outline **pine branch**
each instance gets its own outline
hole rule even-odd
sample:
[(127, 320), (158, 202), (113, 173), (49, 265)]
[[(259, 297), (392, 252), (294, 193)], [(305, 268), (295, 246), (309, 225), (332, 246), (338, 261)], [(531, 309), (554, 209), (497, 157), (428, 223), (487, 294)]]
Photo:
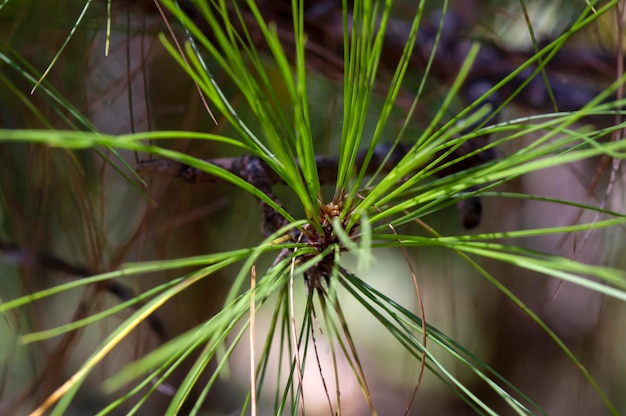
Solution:
[[(240, 157), (208, 159), (204, 161), (219, 167), (245, 180), (262, 191), (280, 205), (272, 190), (273, 185), (285, 183), (261, 158), (245, 155)], [(140, 161), (136, 168), (137, 172), (144, 176), (160, 176), (175, 177), (190, 183), (216, 183), (219, 178), (204, 171), (176, 161), (161, 159)], [(392, 170), (411, 148), (408, 144), (399, 144), (394, 147), (387, 144), (375, 146), (372, 158), (366, 169), (366, 173), (373, 174), (378, 171), (386, 173)], [(461, 222), (466, 228), (471, 229), (479, 225), (482, 209), (480, 199), (475, 196), (457, 204), (457, 208)], [(320, 184), (331, 184), (335, 182), (339, 164), (339, 158), (335, 156), (315, 156)], [(476, 166), (495, 158), (495, 152), (491, 149), (487, 149), (455, 164), (453, 168), (444, 169), (438, 172), (438, 176), (444, 176)], [(286, 224), (285, 220), (263, 201), (258, 200), (264, 212), (264, 234), (268, 236), (271, 230), (276, 230)], [(479, 149), (482, 141), (467, 141), (452, 154), (442, 161), (444, 163)], [(356, 170), (361, 171), (368, 150), (364, 149), (357, 153), (356, 162)]]
[[(0, 253), (9, 260), (22, 266), (34, 266), (52, 273), (56, 273), (79, 278), (84, 278), (96, 275), (97, 272), (81, 265), (76, 265), (51, 254), (42, 252), (35, 252), (23, 249), (13, 244), (0, 240)], [(135, 297), (131, 289), (116, 280), (112, 279), (104, 281), (98, 284), (105, 290), (110, 293), (123, 302), (133, 299)], [(162, 342), (166, 342), (167, 336), (162, 321), (154, 315), (149, 315), (146, 320), (149, 327), (156, 337)], [(138, 309), (141, 305), (134, 305), (134, 309)]]
[[(573, 48), (561, 48), (546, 66), (548, 86), (542, 76), (533, 75), (537, 66), (531, 65), (486, 99), (495, 108), (507, 99), (523, 84), (528, 83), (519, 93), (513, 97), (513, 101), (540, 111), (550, 111), (556, 108), (560, 111), (573, 111), (583, 107), (603, 90), (591, 85), (592, 79), (607, 84), (615, 80), (616, 55), (587, 49)], [(440, 84), (445, 84), (455, 78), (463, 64), (467, 50), (475, 40), (467, 37), (468, 23), (453, 11), (448, 11), (441, 26), (440, 13), (436, 12), (421, 22), (409, 68), (412, 73), (423, 73), (434, 47), (438, 32), (440, 37), (434, 56), (430, 74)], [(343, 33), (342, 0), (323, 0), (318, 2), (304, 2), (304, 29), (307, 36), (306, 51), (306, 63), (308, 68), (338, 82), (343, 79)], [(524, 62), (535, 55), (535, 51), (515, 50), (483, 41), (478, 55), (461, 92), (462, 97), (466, 103), (471, 103), (514, 71)], [(379, 74), (380, 83), (376, 87), (382, 93), (395, 70), (409, 35), (410, 25), (400, 20), (392, 19), (386, 32)], [(266, 21), (275, 23), (278, 35), (288, 58), (294, 59), (295, 53), (291, 0), (258, 0), (256, 4)], [(237, 7), (255, 48), (263, 50), (268, 49), (255, 18), (245, 5), (237, 3)], [(191, 1), (180, 1), (183, 10), (190, 16), (209, 39), (214, 38), (203, 19)], [(230, 20), (235, 26), (240, 22), (233, 5), (229, 3)], [(397, 102), (407, 111), (411, 99)], [(404, 91), (408, 96), (412, 96), (411, 91)]]

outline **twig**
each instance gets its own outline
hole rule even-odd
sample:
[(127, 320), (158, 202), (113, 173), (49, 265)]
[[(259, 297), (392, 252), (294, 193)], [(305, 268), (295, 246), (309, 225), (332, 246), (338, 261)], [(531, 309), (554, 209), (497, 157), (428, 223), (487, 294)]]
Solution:
[[(240, 157), (208, 159), (204, 161), (219, 167), (245, 180), (259, 189), (278, 204), (280, 204), (272, 189), (273, 185), (285, 183), (280, 176), (275, 172), (259, 157), (245, 155)], [(163, 176), (179, 178), (189, 183), (214, 183), (220, 181), (218, 177), (200, 169), (175, 161), (163, 159), (153, 159), (139, 162), (136, 171), (143, 176)], [(378, 171), (385, 173), (391, 171), (410, 149), (408, 144), (399, 144), (394, 147), (388, 144), (375, 146), (372, 158), (366, 169), (366, 173), (372, 174)], [(479, 226), (482, 210), (481, 203), (479, 197), (472, 197), (458, 203), (457, 208), (463, 226), (469, 229)], [(339, 165), (339, 159), (335, 156), (315, 156), (320, 184), (331, 184), (335, 181)], [(495, 158), (495, 151), (488, 149), (463, 160), (452, 167), (439, 171), (438, 175), (443, 176), (473, 167)], [(286, 220), (270, 206), (259, 199), (264, 214), (263, 229), (263, 234), (268, 235), (286, 224)], [(481, 142), (467, 141), (441, 163), (445, 163), (462, 155), (478, 150)], [(356, 169), (361, 171), (368, 150), (362, 150), (357, 153), (356, 162)]]
[[(591, 86), (589, 80), (594, 78), (608, 83), (613, 81), (615, 55), (582, 48), (560, 48), (545, 66), (547, 85), (543, 77), (538, 77), (537, 65), (530, 65), (486, 99), (499, 104), (510, 98), (520, 86), (527, 84), (512, 98), (518, 103), (540, 110), (553, 110), (555, 104), (561, 112), (581, 109), (602, 90)], [(429, 76), (433, 76), (443, 83), (455, 78), (462, 65), (469, 45), (476, 40), (467, 36), (471, 22), (466, 21), (453, 11), (446, 14), (440, 28), (440, 12), (436, 10), (430, 18), (425, 18), (420, 24), (409, 69), (413, 73), (423, 73), (430, 56), (434, 52), (434, 58)], [(343, 79), (343, 58), (344, 32), (341, 0), (322, 0), (304, 4), (304, 30), (307, 36), (306, 51), (306, 63), (308, 69), (319, 72), (329, 79), (339, 80)], [(512, 50), (496, 44), (483, 41), (478, 56), (461, 93), (464, 100), (470, 104), (478, 98), (473, 92), (476, 85), (486, 84), (491, 88), (519, 68), (520, 64), (537, 55), (535, 50)], [(401, 20), (391, 19), (385, 34), (378, 89), (384, 89), (394, 72), (409, 36), (410, 26)], [(284, 0), (257, 0), (256, 5), (263, 15), (265, 22), (276, 22), (277, 34), (289, 59), (295, 59), (291, 2)], [(269, 49), (255, 16), (242, 3), (236, 6), (242, 20), (230, 3), (228, 9), (230, 22), (236, 30), (243, 31), (239, 25), (244, 23), (256, 50)], [(203, 15), (198, 12), (191, 1), (180, 1), (182, 8), (210, 40), (215, 36), (206, 26)], [(438, 48), (433, 52), (434, 41), (440, 31)], [(350, 11), (347, 16), (348, 22), (352, 19)], [(540, 46), (547, 45), (543, 39)], [(410, 91), (403, 92), (412, 96)]]
[[(56, 256), (46, 253), (29, 251), (18, 247), (14, 245), (0, 240), (0, 253), (10, 260), (20, 265), (35, 265), (41, 268), (56, 273), (60, 273), (79, 278), (84, 278), (96, 275), (96, 272), (86, 267), (70, 263)], [(132, 290), (116, 280), (111, 279), (99, 283), (105, 290), (115, 296), (122, 302), (130, 300), (134, 298)], [(167, 338), (162, 321), (154, 315), (149, 315), (146, 321), (150, 329), (161, 342), (165, 342)], [(140, 305), (133, 306), (136, 310)]]

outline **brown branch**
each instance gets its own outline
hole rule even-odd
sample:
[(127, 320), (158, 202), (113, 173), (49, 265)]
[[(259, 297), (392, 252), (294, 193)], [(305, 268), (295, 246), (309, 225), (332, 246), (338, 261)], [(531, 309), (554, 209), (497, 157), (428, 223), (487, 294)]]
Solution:
[[(86, 267), (70, 263), (56, 256), (47, 253), (25, 250), (7, 242), (0, 240), (0, 253), (10, 260), (22, 266), (33, 265), (42, 269), (79, 278), (84, 278), (96, 275), (96, 272)], [(134, 298), (132, 290), (114, 279), (110, 279), (98, 283), (99, 286), (116, 297), (122, 302), (130, 300)], [(154, 315), (149, 315), (146, 319), (147, 323), (151, 330), (161, 342), (165, 342), (167, 339), (163, 324), (159, 318)], [(139, 306), (134, 305), (133, 308), (137, 310)]]
[[(553, 104), (543, 77), (536, 75), (513, 101), (540, 110), (552, 110), (555, 103), (561, 111), (579, 110), (603, 90), (590, 85), (591, 80), (599, 81), (607, 85), (614, 80), (615, 56), (587, 49), (563, 47), (559, 50), (546, 66), (549, 84), (556, 100)], [(409, 73), (423, 73), (430, 56), (435, 53), (430, 75), (445, 85), (455, 79), (464, 62), (468, 49), (475, 40), (468, 37), (470, 23), (455, 11), (448, 11), (441, 26), (440, 12), (436, 12), (421, 21), (409, 67)], [(323, 0), (304, 3), (304, 30), (307, 36), (305, 61), (308, 69), (322, 74), (328, 78), (339, 81), (343, 79), (343, 45), (344, 33), (341, 0)], [(478, 55), (467, 77), (461, 96), (469, 104), (479, 97), (472, 93), (475, 84), (486, 83), (492, 87), (518, 68), (536, 53), (532, 51), (510, 49), (492, 42), (483, 41)], [(385, 36), (377, 89), (384, 92), (397, 66), (409, 36), (410, 26), (406, 21), (391, 18)], [(289, 59), (295, 59), (295, 48), (291, 2), (287, 0), (258, 0), (256, 4), (267, 23), (275, 23), (278, 36)], [(228, 3), (230, 22), (241, 34), (243, 30), (234, 8), (238, 9), (256, 50), (267, 50), (268, 46), (256, 19), (242, 2)], [(491, 102), (499, 104), (530, 78), (537, 65), (531, 65), (489, 97)], [(190, 1), (180, 1), (182, 8), (200, 28), (209, 39), (214, 39), (214, 35)], [(434, 53), (435, 39), (440, 31), (440, 40)], [(411, 91), (403, 91), (407, 96), (412, 96)]]
[[(259, 157), (245, 155), (240, 157), (208, 159), (204, 161), (219, 167), (241, 178), (256, 187), (278, 204), (280, 204), (272, 189), (273, 185), (284, 183), (278, 174), (274, 171)], [(220, 180), (218, 177), (200, 169), (175, 161), (163, 159), (140, 161), (136, 169), (139, 174), (145, 176), (163, 176), (179, 178), (189, 183), (214, 183)], [(385, 173), (391, 171), (412, 147), (406, 144), (398, 144), (394, 146), (383, 144), (375, 147), (369, 163), (364, 172), (371, 175), (378, 171)], [(460, 202), (457, 206), (461, 223), (468, 229), (479, 226), (482, 209), (479, 197), (473, 197)], [(436, 172), (440, 177), (471, 168), (495, 158), (495, 152), (488, 148), (462, 160), (447, 168)], [(332, 184), (336, 179), (339, 166), (339, 158), (335, 156), (316, 156), (315, 159), (318, 170), (318, 176), (321, 184)], [(268, 235), (286, 224), (286, 220), (260, 198), (259, 203), (264, 212), (263, 234)], [(442, 164), (481, 149), (484, 142), (484, 137), (477, 140), (466, 141), (449, 156), (443, 160)], [(368, 150), (364, 149), (356, 154), (356, 168), (359, 172), (364, 165)]]
[[(147, 176), (163, 176), (180, 178), (189, 183), (212, 183), (219, 182), (219, 178), (209, 173), (182, 163), (164, 159), (143, 160), (137, 165), (136, 170), (139, 174)], [(248, 163), (260, 163), (270, 185), (283, 183), (282, 179), (274, 172), (259, 158), (247, 156), (239, 157), (206, 159), (205, 161), (236, 175), (254, 185), (255, 179), (248, 177), (249, 173)], [(388, 172), (397, 164), (410, 148), (408, 145), (400, 144), (392, 149), (390, 145), (380, 145), (375, 148), (371, 161), (366, 170), (367, 174), (372, 174), (382, 165), (386, 158), (386, 162), (382, 168), (382, 172)], [(315, 159), (321, 184), (330, 184), (335, 181), (339, 165), (339, 158), (335, 156), (316, 156)], [(368, 150), (362, 150), (357, 153), (356, 160), (356, 169), (361, 170)]]

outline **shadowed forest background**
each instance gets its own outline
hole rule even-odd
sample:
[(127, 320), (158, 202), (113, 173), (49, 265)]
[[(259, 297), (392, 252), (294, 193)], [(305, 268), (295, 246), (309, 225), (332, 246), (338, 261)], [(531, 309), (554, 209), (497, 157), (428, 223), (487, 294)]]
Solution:
[[(130, 151), (105, 149), (63, 149), (41, 144), (0, 142), (0, 302), (92, 275), (117, 270), (126, 263), (194, 256), (253, 246), (261, 242), (262, 213), (253, 196), (225, 183), (190, 183), (168, 176), (147, 176), (143, 184), (128, 172), (149, 156)], [(34, 80), (22, 70), (41, 75), (59, 52), (85, 6), (84, 0), (14, 1), (0, 3), (0, 127), (4, 129), (56, 129), (100, 132), (113, 135), (160, 131), (208, 132), (228, 136), (237, 134), (222, 116), (209, 114), (195, 84), (159, 41), (159, 34), (171, 34), (152, 1), (93, 2), (40, 87), (31, 95)], [(524, 311), (456, 254), (443, 247), (406, 247), (418, 280), (427, 322), (470, 351), (550, 415), (611, 415), (602, 399), (562, 350)], [(156, 270), (139, 278), (118, 279), (119, 287), (105, 281), (48, 297), (6, 313), (0, 321), (0, 414), (28, 414), (75, 372), (101, 341), (129, 315), (130, 308), (86, 327), (38, 342), (24, 344), (23, 334), (76, 321), (111, 307), (194, 269), (189, 267), (182, 271)], [(540, 48), (563, 33), (588, 5), (583, 1), (474, 1), (450, 1), (441, 37), (442, 46), (403, 141), (419, 136), (439, 109), (464, 60), (470, 39), (483, 44), (466, 87), (447, 108), (448, 120), (535, 53), (522, 3)], [(519, 298), (545, 322), (591, 374), (619, 414), (626, 414), (626, 303), (596, 291), (491, 259), (479, 258), (477, 262)], [(551, 100), (541, 74), (510, 103), (504, 102), (516, 79), (488, 99), (503, 109), (493, 123), (555, 111), (579, 110), (621, 76), (623, 2), (616, 7), (570, 38), (545, 70), (554, 86)], [(114, 398), (100, 384), (132, 361), (203, 322), (219, 312), (242, 262), (223, 268), (165, 304), (155, 315), (157, 320), (139, 325), (90, 375), (66, 414), (96, 414)], [(309, 45), (313, 45), (306, 80), (315, 153), (326, 156), (339, 154), (343, 108), (341, 32), (331, 18), (340, 1), (309, 2)], [(379, 415), (403, 414), (410, 402), (421, 367), (360, 303), (346, 296), (341, 305), (367, 378), (371, 398)], [(595, 206), (623, 215), (626, 209), (623, 169), (608, 158), (596, 157), (526, 174), (491, 191), (528, 194)], [(594, 221), (594, 213), (575, 206), (494, 195), (483, 196), (480, 225), (467, 231), (455, 204), (420, 218), (444, 236), (576, 225)], [(331, 354), (327, 333), (315, 333), (316, 356), (310, 351), (302, 387), (307, 414), (330, 414), (326, 390), (335, 391), (334, 369), (345, 376), (339, 385), (343, 415), (358, 415), (371, 413), (349, 362)], [(581, 262), (624, 270), (626, 239), (623, 226), (520, 238), (499, 238), (499, 242), (573, 259)], [(363, 269), (359, 258), (346, 253), (341, 263), (360, 271), (360, 278), (417, 315), (418, 302), (403, 250), (391, 247), (373, 250), (371, 260)], [(213, 415), (239, 414), (250, 385), (248, 344), (243, 343), (234, 351), (228, 375), (221, 376), (206, 398), (200, 414)], [(426, 373), (409, 414), (434, 415), (483, 414), (460, 400), (454, 389)], [(486, 383), (433, 346), (432, 351), (463, 384), (497, 413), (510, 415), (511, 409)], [(205, 159), (241, 156), (241, 150), (218, 142), (177, 138), (159, 140), (157, 145)], [(247, 111), (245, 100), (217, 63), (208, 58), (208, 68), (236, 110), (253, 130), (263, 127)], [(382, 139), (397, 134), (422, 78), (417, 68), (406, 75), (407, 94), (400, 96)], [(258, 1), (259, 10), (281, 30), (294, 30), (289, 14), (291, 2), (274, 2)], [(418, 9), (411, 1), (397, 1), (393, 7), (394, 30), (403, 33)], [(286, 91), (280, 90), (279, 69), (260, 46), (276, 100), (290, 106)], [(165, 390), (150, 395), (138, 414), (162, 414), (172, 396)], [(498, 146), (479, 163), (519, 151), (537, 139), (529, 133), (523, 139)], [(426, 2), (422, 25), (436, 35), (441, 19), (441, 2)], [(272, 319), (270, 310), (259, 310), (255, 330), (260, 348)], [(274, 355), (264, 382), (271, 386), (290, 363)], [(380, 73), (392, 72), (401, 52), (390, 46), (382, 52)], [(302, 213), (294, 194), (286, 185), (274, 189), (288, 210)], [(622, 121), (613, 115), (582, 120), (579, 125), (610, 126)], [(272, 387), (259, 397), (259, 414), (271, 414)], [(177, 386), (190, 368), (184, 364), (168, 378), (168, 386)], [(296, 281), (295, 304), (308, 302), (304, 280)], [(401, 234), (427, 234), (421, 225), (406, 224)], [(372, 108), (382, 109), (386, 91), (377, 91)], [(170, 14), (171, 30), (183, 39), (185, 32)], [(255, 270), (268, 269), (274, 258), (261, 258)], [(126, 414), (132, 406), (126, 403), (111, 414)], [(211, 377), (209, 370), (200, 376), (199, 386)], [(372, 132), (376, 126), (368, 117), (365, 130)], [(320, 379), (318, 367), (331, 369)], [(324, 186), (321, 193), (332, 195), (332, 187)], [(476, 140), (499, 140), (498, 134)], [(430, 38), (424, 33), (422, 48)]]

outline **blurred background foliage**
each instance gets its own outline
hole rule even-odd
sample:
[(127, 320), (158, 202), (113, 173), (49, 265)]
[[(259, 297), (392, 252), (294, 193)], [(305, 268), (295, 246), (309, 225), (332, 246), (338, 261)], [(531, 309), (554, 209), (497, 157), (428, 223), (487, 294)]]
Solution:
[[(151, 177), (143, 188), (135, 178), (122, 176), (112, 166), (134, 165), (143, 155), (61, 150), (37, 145), (0, 143), (0, 237), (7, 249), (0, 259), (0, 299), (5, 300), (62, 282), (70, 276), (20, 257), (21, 252), (49, 253), (95, 273), (114, 269), (124, 262), (184, 256), (250, 246), (260, 240), (261, 213), (252, 197), (224, 184), (189, 184), (173, 179)], [(159, 130), (180, 130), (230, 133), (224, 120), (212, 121), (191, 81), (158, 42), (157, 34), (166, 29), (151, 1), (113, 1), (109, 55), (105, 56), (107, 3), (94, 1), (42, 86), (31, 95), (32, 82), (6, 61), (0, 62), (0, 125), (10, 128), (79, 128), (114, 134)], [(431, 248), (408, 250), (417, 267), (428, 321), (483, 359), (552, 415), (604, 414), (605, 408), (574, 366), (532, 320), (451, 252)], [(0, 322), (0, 414), (20, 413), (40, 402), (66, 379), (120, 318), (107, 320), (98, 327), (21, 348), (18, 334), (75, 319), (119, 301), (102, 285), (33, 303), (27, 312)], [(502, 264), (483, 261), (485, 266), (549, 324), (597, 379), (618, 410), (626, 415), (625, 305), (594, 292)], [(85, 5), (85, 0), (5, 1), (0, 6), (0, 53), (20, 63), (24, 71), (40, 74), (51, 63)], [(402, 414), (410, 398), (419, 368), (413, 365), (398, 342), (376, 330), (378, 324), (356, 303), (346, 303), (345, 309), (371, 384), (370, 389), (381, 414)], [(463, 35), (513, 50), (533, 50), (519, 1), (453, 1), (450, 8), (464, 23)], [(588, 203), (601, 197), (608, 170), (598, 171), (599, 159), (530, 174), (503, 189)], [(484, 199), (482, 232), (574, 224), (580, 220), (578, 209), (525, 200)], [(625, 229), (594, 232), (586, 239), (580, 234), (546, 236), (507, 242), (598, 264), (624, 268)], [(226, 269), (165, 306), (159, 313), (168, 339), (205, 320), (220, 308), (234, 269)], [(336, 153), (341, 129), (341, 86), (320, 68), (308, 79), (316, 152), (324, 154)], [(74, 414), (91, 414), (108, 400), (99, 387), (100, 380), (115, 373), (125, 363), (155, 347), (161, 341), (147, 327), (129, 339), (91, 376), (89, 386), (73, 407)], [(417, 306), (405, 260), (398, 250), (379, 250), (364, 279), (401, 304)], [(548, 40), (563, 32), (586, 5), (581, 1), (525, 2), (538, 39)], [(230, 378), (209, 396), (206, 414), (229, 414), (239, 408), (248, 382), (247, 352), (239, 352)], [(415, 403), (414, 414), (464, 415), (470, 412), (445, 386), (427, 377)], [(608, 14), (567, 44), (615, 56), (619, 44), (615, 13)], [(233, 150), (214, 143), (174, 140), (160, 144), (200, 157), (233, 156)], [(305, 381), (308, 414), (326, 414), (328, 409), (319, 376)], [(420, 132), (445, 92), (446, 82), (427, 84), (429, 103), (418, 113), (412, 130)], [(366, 414), (368, 410), (355, 381), (341, 386), (345, 414)], [(506, 409), (479, 380), (457, 368), (458, 376), (495, 409)], [(437, 229), (452, 234), (462, 232), (453, 209), (427, 218)], [(137, 293), (171, 277), (165, 272), (123, 282)], [(622, 180), (609, 197), (609, 208), (624, 213), (626, 197)], [(210, 69), (235, 106), (241, 101), (227, 77), (215, 67)], [(44, 90), (53, 89), (85, 117), (68, 119), (68, 106), (59, 105)], [(505, 108), (506, 118), (537, 113), (538, 109), (516, 105)], [(415, 13), (413, 1), (399, 1), (395, 7), (398, 20)], [(158, 414), (168, 397), (155, 394), (144, 414)], [(583, 80), (601, 88), (612, 81), (609, 77), (588, 77)], [(428, 16), (435, 16), (440, 2), (427, 2)], [(331, 359), (320, 338), (321, 360)], [(289, 205), (289, 191), (278, 189), (279, 196)], [(263, 334), (261, 316), (256, 333)], [(245, 119), (245, 106), (236, 107)]]

